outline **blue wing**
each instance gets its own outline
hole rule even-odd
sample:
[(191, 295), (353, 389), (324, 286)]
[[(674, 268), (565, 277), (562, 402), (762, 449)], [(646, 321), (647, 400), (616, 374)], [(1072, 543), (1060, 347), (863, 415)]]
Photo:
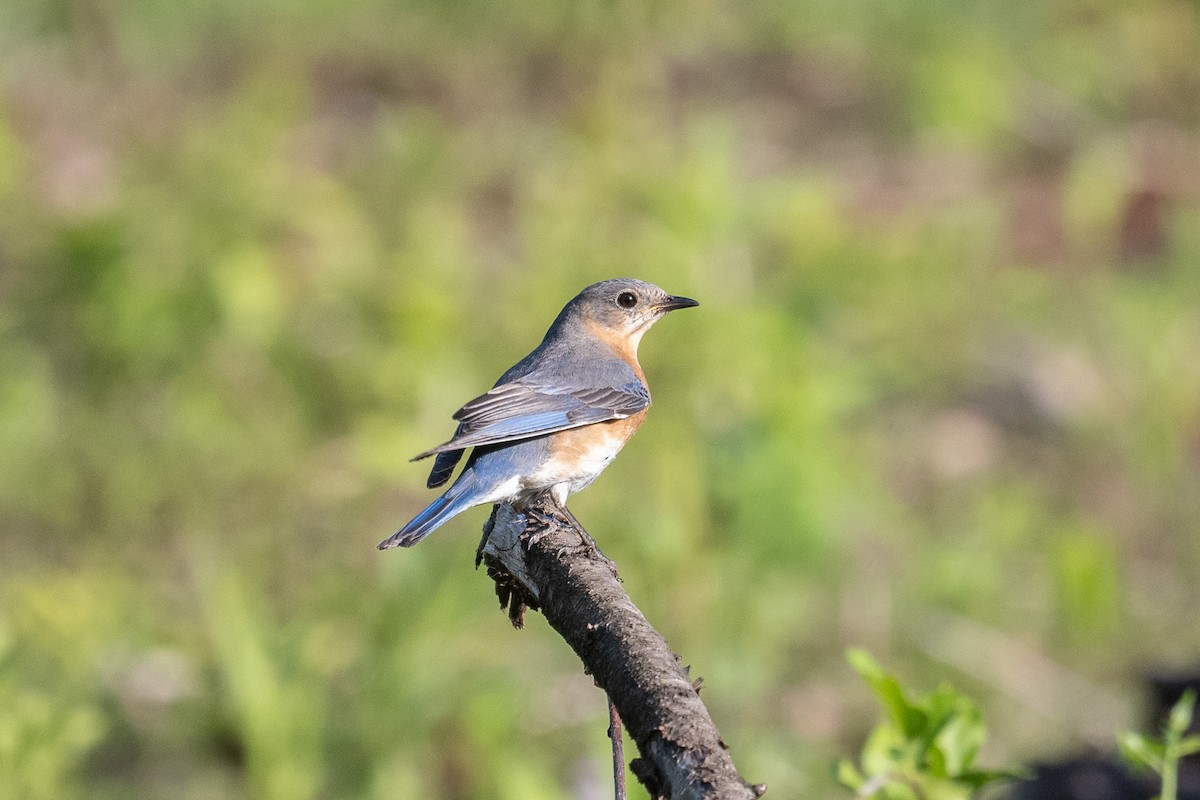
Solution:
[(490, 445), (539, 436), (596, 423), (626, 418), (646, 408), (650, 402), (648, 390), (640, 381), (634, 381), (619, 387), (576, 389), (541, 386), (517, 382), (502, 384), (466, 404), (453, 415), (460, 424), (452, 440), (415, 456), (414, 461), (437, 455), (428, 483), (431, 488), (446, 482), (465, 448)]

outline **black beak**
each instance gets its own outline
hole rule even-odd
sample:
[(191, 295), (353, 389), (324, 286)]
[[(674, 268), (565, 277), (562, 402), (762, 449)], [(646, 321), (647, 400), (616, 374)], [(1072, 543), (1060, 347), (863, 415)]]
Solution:
[(664, 301), (656, 305), (656, 310), (663, 312), (667, 312), (680, 309), (694, 307), (699, 305), (698, 301), (687, 297), (677, 296), (668, 296)]

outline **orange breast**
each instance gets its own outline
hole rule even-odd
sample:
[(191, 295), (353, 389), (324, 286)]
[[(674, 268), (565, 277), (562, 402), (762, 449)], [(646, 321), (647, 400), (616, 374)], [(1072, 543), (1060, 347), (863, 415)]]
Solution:
[(593, 424), (560, 432), (553, 437), (552, 446), (555, 456), (567, 461), (571, 456), (582, 457), (591, 451), (612, 447), (618, 450), (632, 437), (644, 420), (648, 409), (644, 409), (627, 418)]
[(646, 414), (646, 408), (628, 418), (589, 425), (553, 434), (550, 438), (550, 457), (540, 470), (529, 478), (530, 485), (544, 487), (559, 484), (569, 484), (572, 493), (586, 486), (605, 469), (641, 424)]

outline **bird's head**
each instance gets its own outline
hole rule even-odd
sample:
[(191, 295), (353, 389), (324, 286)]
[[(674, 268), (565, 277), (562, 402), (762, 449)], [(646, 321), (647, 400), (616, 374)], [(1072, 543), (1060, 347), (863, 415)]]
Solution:
[(587, 287), (571, 301), (568, 308), (572, 307), (584, 324), (610, 337), (626, 340), (635, 352), (642, 334), (670, 311), (699, 305), (697, 301), (686, 297), (671, 295), (656, 285), (632, 278), (621, 278), (600, 282)]

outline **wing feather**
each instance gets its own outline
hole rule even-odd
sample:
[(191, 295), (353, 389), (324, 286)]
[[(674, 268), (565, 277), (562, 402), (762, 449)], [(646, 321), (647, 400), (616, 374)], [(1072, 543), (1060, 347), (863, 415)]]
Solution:
[[(464, 452), (461, 448), (438, 453), (427, 481), (427, 488), (435, 488), (442, 485), (448, 481)], [(461, 424), (456, 431), (455, 436), (461, 432)]]
[(417, 455), (414, 460), (439, 455), (429, 479), (430, 487), (445, 482), (464, 449), (530, 438), (586, 425), (629, 417), (647, 407), (650, 401), (647, 389), (641, 382), (632, 382), (619, 387), (576, 389), (542, 386), (515, 382), (501, 385), (467, 403), (453, 415), (460, 425), (450, 441)]

